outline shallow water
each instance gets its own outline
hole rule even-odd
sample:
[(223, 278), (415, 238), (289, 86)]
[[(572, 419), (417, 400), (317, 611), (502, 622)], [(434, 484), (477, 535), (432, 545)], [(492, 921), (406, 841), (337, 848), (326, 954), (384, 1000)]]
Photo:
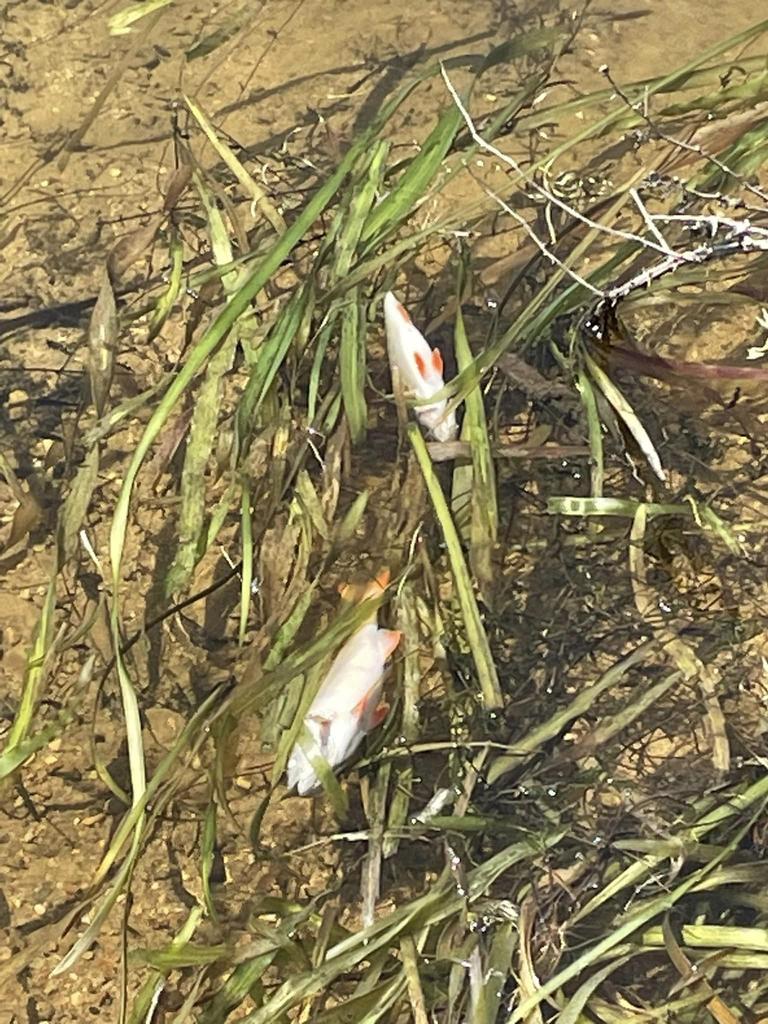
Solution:
[[(486, 50), (545, 16), (569, 15), (556, 5), (437, 1), (417, 9), (401, 0), (371, 4), (348, 0), (254, 4), (233, 42), (202, 58), (194, 49), (220, 22), (206, 2), (182, 3), (136, 35), (109, 37), (105, 22), (114, 7), (91, 3), (39, 4), (25, 0), (1, 13), (0, 72), (7, 102), (0, 145), (0, 186), (5, 264), (0, 302), (0, 441), (21, 481), (41, 479), (40, 508), (57, 501), (53, 467), (66, 446), (61, 423), (79, 404), (85, 355), (84, 327), (107, 249), (157, 207), (172, 169), (173, 103), (185, 90), (263, 171), (265, 183), (278, 194), (284, 180), (295, 192), (312, 179), (308, 164), (328, 168), (396, 83), (427, 60)], [(548, 701), (566, 700), (607, 666), (610, 652), (640, 637), (622, 529), (590, 539), (540, 514), (549, 494), (585, 494), (585, 460), (564, 458), (543, 466), (499, 465), (502, 543), (494, 564), (497, 585), (486, 619), (508, 705), (497, 723), (479, 722), (470, 658), (458, 644), (433, 657), (454, 690), (430, 707), (425, 739), (442, 745), (497, 728), (505, 742), (539, 719)], [(119, 809), (93, 771), (86, 726), (71, 729), (27, 767), (3, 836), (15, 854), (0, 865), (0, 926), (14, 951), (29, 947), (33, 981), (15, 974), (1, 985), (0, 1019), (82, 1021), (85, 1013), (114, 1012), (119, 931), (112, 926), (76, 974), (50, 980), (60, 908), (88, 883)], [(603, 64), (620, 84), (662, 75), (762, 17), (763, 3), (654, 2), (641, 6), (625, 1), (592, 9), (570, 52), (562, 57), (551, 93), (560, 99), (604, 87)], [(687, 700), (659, 706), (660, 720), (623, 752), (615, 768), (641, 785), (590, 792), (586, 770), (574, 784), (573, 758), (565, 754), (521, 784), (490, 792), (477, 808), (531, 827), (554, 809), (584, 801), (597, 847), (622, 820), (618, 809), (646, 799), (649, 830), (665, 828), (657, 794), (672, 787), (675, 805), (695, 791), (700, 762), (692, 756), (694, 690)], [(693, 530), (678, 525), (650, 530), (661, 615), (687, 611), (718, 655), (741, 629), (741, 661), (719, 662), (737, 717), (750, 737), (759, 702), (751, 697), (765, 643), (760, 619), (765, 580), (757, 546), (746, 568), (712, 557)], [(677, 471), (733, 503), (740, 518), (766, 519), (764, 447), (739, 422), (722, 409), (703, 408), (691, 390), (673, 395), (652, 387), (637, 394), (654, 426), (666, 430)], [(276, 863), (255, 859), (243, 834), (228, 833), (225, 845), (228, 892), (307, 898), (355, 873), (358, 858), (327, 840), (336, 823), (288, 800), (270, 812)], [(234, 659), (229, 598), (174, 625), (160, 678), (152, 678), (146, 716), (154, 761), (175, 740), (200, 691), (229, 672)], [(198, 891), (194, 810), (206, 795), (190, 784), (189, 813), (173, 823), (136, 873), (134, 916), (143, 946), (166, 942)], [(52, 541), (41, 526), (28, 547), (6, 560), (1, 603), (3, 710), (10, 719), (52, 564)], [(407, 503), (425, 500), (413, 479), (392, 487), (388, 467), (394, 459), (395, 415), (380, 403), (381, 427), (344, 486), (376, 490), (381, 515), (366, 539), (375, 556), (402, 557), (402, 536), (386, 524), (412, 530)], [(173, 526), (171, 492), (154, 485), (131, 532), (128, 615), (140, 623), (156, 598), (156, 569)], [(583, 446), (585, 437), (568, 398), (546, 396), (533, 414), (531, 396), (518, 389), (503, 395), (502, 441), (520, 442), (535, 414), (553, 442)], [(160, 347), (131, 336), (124, 341), (116, 383), (123, 397), (154, 383), (183, 350), (180, 329)], [(733, 320), (708, 316), (706, 323), (677, 322), (666, 352), (701, 359), (731, 358), (735, 349)], [(403, 157), (426, 135), (445, 90), (439, 80), (423, 88), (397, 123), (394, 156)], [(109, 455), (90, 527), (99, 552), (105, 552), (108, 519), (136, 428)], [(254, 736), (246, 733), (231, 806), (243, 822), (253, 814), (263, 782)], [(420, 847), (397, 859), (386, 878), (386, 908), (410, 893), (414, 877), (429, 879), (440, 863)], [(419, 800), (461, 776), (463, 753), (426, 752)], [(425, 256), (413, 269), (412, 286), (425, 292), (422, 319), (440, 313), (444, 282), (434, 295), (429, 286), (443, 268)], [(116, 776), (127, 784), (116, 701), (102, 726)], [(481, 300), (504, 292), (504, 278), (476, 296), (467, 318), (482, 339), (488, 311)], [(53, 692), (54, 709), (81, 667), (80, 649), (66, 660)], [(91, 645), (107, 661), (109, 630), (94, 602), (78, 610), (97, 613)], [(263, 590), (279, 592), (283, 564), (264, 568)], [(501, 70), (491, 84), (500, 99), (517, 84)], [(671, 326), (641, 312), (641, 325), (659, 335)], [(149, 677), (158, 670), (150, 649), (137, 654)], [(500, 257), (507, 241), (490, 240), (487, 258)], [(461, 203), (472, 191), (463, 181), (451, 197)], [(12, 510), (13, 491), (2, 483), (2, 501)], [(355, 905), (359, 891), (351, 882), (344, 899)], [(108, 78), (121, 60), (125, 63), (113, 89)], [(148, 256), (146, 276), (164, 270)], [(56, 148), (69, 135), (71, 151)], [(246, 913), (246, 898), (231, 914)]]

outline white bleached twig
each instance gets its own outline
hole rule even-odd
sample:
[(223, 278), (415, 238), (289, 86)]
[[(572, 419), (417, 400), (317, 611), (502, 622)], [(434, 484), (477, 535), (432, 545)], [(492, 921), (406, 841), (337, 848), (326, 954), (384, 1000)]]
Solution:
[(560, 268), (575, 281), (593, 294), (601, 298), (605, 297), (605, 292), (596, 287), (559, 259), (538, 236), (528, 222), (516, 211), (490, 189), (483, 186), (486, 193), (501, 209), (515, 220), (526, 232), (547, 259)]
[(637, 234), (610, 227), (593, 220), (572, 207), (530, 177), (514, 159), (500, 150), (481, 136), (477, 130), (471, 117), (458, 94), (444, 66), (441, 64), (441, 74), (454, 103), (462, 116), (473, 140), (479, 147), (513, 170), (521, 179), (543, 198), (587, 226), (600, 232), (625, 241), (631, 241), (653, 250), (669, 258), (674, 257), (681, 262), (685, 262), (685, 253), (677, 253), (667, 245), (654, 242)]

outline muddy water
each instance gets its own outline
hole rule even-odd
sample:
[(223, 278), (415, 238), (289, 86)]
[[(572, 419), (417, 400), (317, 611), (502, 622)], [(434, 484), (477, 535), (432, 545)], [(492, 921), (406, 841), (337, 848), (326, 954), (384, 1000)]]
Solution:
[[(402, 76), (427, 61), (469, 51), (482, 52), (544, 15), (555, 16), (558, 6), (435, 0), (417, 8), (405, 1), (314, 0), (249, 4), (238, 34), (206, 58), (198, 48), (221, 23), (208, 3), (188, 1), (140, 24), (135, 35), (110, 37), (105, 19), (121, 5), (80, 2), (45, 4), (27, 1), (8, 4), (0, 13), (0, 79), (3, 95), (0, 147), (0, 237), (4, 243), (0, 305), (0, 441), (22, 481), (40, 474), (52, 445), (61, 441), (61, 412), (77, 406), (82, 371), (84, 310), (97, 289), (97, 272), (112, 242), (157, 209), (172, 170), (173, 103), (183, 91), (191, 95), (263, 171), (265, 184), (280, 193), (282, 166), (289, 160), (294, 182), (305, 160), (326, 167)], [(3, 847), (13, 853), (0, 858), (0, 926), (10, 950), (29, 952), (29, 973), (4, 978), (0, 990), (0, 1021), (82, 1021), (86, 1011), (113, 1013), (117, 933), (112, 927), (75, 976), (50, 981), (60, 910), (90, 878), (117, 809), (93, 770), (85, 730), (74, 729), (29, 767), (2, 830)], [(569, 53), (558, 62), (559, 98), (602, 87), (604, 63), (622, 83), (665, 73), (763, 16), (762, 2), (622, 2), (595, 7)], [(29, 546), (5, 566), (0, 602), (2, 713), (10, 719), (51, 566), (51, 539), (40, 529)], [(135, 882), (136, 912), (143, 945), (160, 945), (179, 924), (197, 884), (193, 857), (162, 847), (144, 861)], [(402, 156), (424, 137), (444, 96), (438, 82), (425, 88), (401, 118), (396, 132)], [(271, 870), (234, 841), (226, 864), (230, 879), (246, 892), (276, 886)], [(121, 383), (128, 394), (157, 380), (162, 369), (157, 351), (125, 352)], [(147, 710), (156, 754), (177, 736), (186, 706), (170, 701)], [(303, 879), (296, 892), (317, 891), (338, 868), (327, 846), (291, 866)], [(132, 584), (133, 611), (138, 617), (154, 571), (150, 556), (137, 558)], [(299, 847), (315, 836), (308, 822), (288, 812), (281, 823), (286, 846)], [(184, 683), (210, 668), (180, 654), (173, 670)], [(254, 780), (243, 774), (234, 810), (252, 811)], [(0, 482), (0, 512), (5, 540), (14, 503), (10, 488)], [(172, 844), (175, 851), (194, 850), (196, 829), (179, 825)], [(532, 587), (529, 608), (538, 614), (549, 598)], [(108, 520), (91, 522), (95, 537), (104, 545)], [(162, 360), (173, 361), (181, 339), (172, 338)], [(112, 479), (105, 480), (104, 514), (110, 506)], [(147, 540), (139, 531), (130, 539), (135, 553)], [(95, 644), (106, 654), (103, 623)], [(64, 667), (76, 677), (77, 658)], [(125, 452), (113, 453), (118, 467)]]

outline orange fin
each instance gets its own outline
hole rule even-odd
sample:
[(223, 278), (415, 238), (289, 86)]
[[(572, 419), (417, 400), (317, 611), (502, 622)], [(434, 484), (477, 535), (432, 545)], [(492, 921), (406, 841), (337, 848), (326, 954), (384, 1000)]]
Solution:
[(394, 652), (398, 646), (402, 636), (401, 632), (397, 630), (380, 630), (380, 632), (384, 641), (384, 648), (385, 658), (389, 658)]
[(442, 356), (438, 348), (434, 348), (432, 351), (432, 363), (434, 370), (442, 376), (444, 367)]
[(414, 353), (414, 358), (418, 371), (423, 378), (426, 378), (426, 372), (427, 368), (424, 359), (419, 352)]
[(385, 702), (381, 702), (373, 711), (369, 717), (367, 725), (369, 729), (374, 729), (381, 725), (389, 713), (390, 709), (390, 705)]
[(362, 698), (354, 708), (353, 713), (358, 719), (361, 730), (367, 733), (381, 724), (389, 711), (389, 705), (384, 702), (377, 705), (378, 695), (378, 688), (374, 688)]
[(376, 583), (380, 586), (382, 590), (385, 590), (389, 584), (391, 576), (389, 568), (384, 568), (379, 572), (375, 578)]
[(353, 715), (361, 721), (370, 713), (374, 705), (374, 701), (378, 700), (378, 687), (374, 687), (363, 695), (363, 696), (352, 709)]
[(390, 574), (388, 568), (380, 572), (374, 579), (365, 585), (360, 596), (361, 601), (380, 597), (384, 592), (389, 584)]
[(402, 304), (398, 302), (397, 305), (397, 309), (403, 318), (407, 323), (412, 323), (411, 318), (407, 310)]

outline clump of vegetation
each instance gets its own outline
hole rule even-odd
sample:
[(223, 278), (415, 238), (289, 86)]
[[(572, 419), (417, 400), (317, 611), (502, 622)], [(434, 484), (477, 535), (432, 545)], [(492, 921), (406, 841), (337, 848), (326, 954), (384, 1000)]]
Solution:
[[(121, 1020), (148, 1022), (162, 1006), (169, 1021), (468, 1022), (754, 1022), (768, 1017), (768, 908), (765, 897), (765, 542), (765, 322), (760, 285), (768, 259), (768, 199), (759, 181), (766, 148), (764, 22), (658, 80), (620, 84), (552, 106), (538, 100), (579, 27), (537, 29), (488, 53), (427, 68), (403, 84), (333, 166), (279, 198), (265, 190), (196, 101), (184, 99), (189, 130), (175, 140), (178, 166), (161, 211), (110, 252), (88, 326), (91, 405), (78, 420), (56, 528), (54, 567), (0, 764), (2, 778), (17, 778), (53, 740), (87, 727), (98, 778), (122, 809), (99, 866), (62, 934), (58, 974), (72, 970), (122, 911)], [(371, 611), (334, 600), (338, 583), (390, 566), (393, 582), (376, 606), (402, 637), (388, 691), (391, 713), (343, 772), (323, 771), (315, 803), (285, 793), (285, 767), (330, 660)], [(446, 396), (462, 421), (458, 441), (433, 442), (392, 392), (383, 339), (382, 298), (391, 288), (404, 295), (427, 336), (451, 340)], [(194, 822), (197, 900), (159, 949), (135, 944), (127, 895), (169, 820)], [(183, 727), (161, 753), (151, 750), (145, 712), (161, 687), (173, 694), (171, 652), (180, 633), (205, 663), (196, 692), (182, 692)], [(426, 80), (443, 77), (445, 102), (415, 156), (394, 160), (388, 135), (400, 109)], [(177, 363), (140, 395), (124, 396), (115, 383), (115, 357), (127, 344), (157, 344), (182, 335)], [(272, 880), (245, 895), (221, 874), (222, 850), (236, 842)], [(151, 244), (165, 251), (163, 278), (126, 293), (131, 268)], [(310, 891), (306, 858), (281, 871), (280, 860), (323, 849), (336, 859), (322, 890)], [(19, 499), (11, 543), (20, 543), (34, 521), (31, 499), (7, 461), (1, 467)], [(502, 105), (480, 87), (502, 65), (520, 80)], [(153, 592), (133, 582), (146, 545), (153, 549)], [(107, 626), (113, 654), (99, 663), (91, 633)], [(173, 499), (153, 536), (157, 480)], [(283, 841), (296, 819), (306, 819), (306, 851)], [(250, 773), (247, 822), (235, 783)], [(200, 264), (191, 241), (203, 230), (209, 258)], [(100, 738), (117, 719), (125, 749)], [(417, 261), (428, 250), (434, 274), (427, 283)], [(219, 645), (204, 625), (218, 607)], [(206, 146), (216, 151), (216, 173), (203, 169)], [(4, 973), (24, 967), (26, 952), (3, 965)], [(107, 760), (127, 756), (127, 779)]]

